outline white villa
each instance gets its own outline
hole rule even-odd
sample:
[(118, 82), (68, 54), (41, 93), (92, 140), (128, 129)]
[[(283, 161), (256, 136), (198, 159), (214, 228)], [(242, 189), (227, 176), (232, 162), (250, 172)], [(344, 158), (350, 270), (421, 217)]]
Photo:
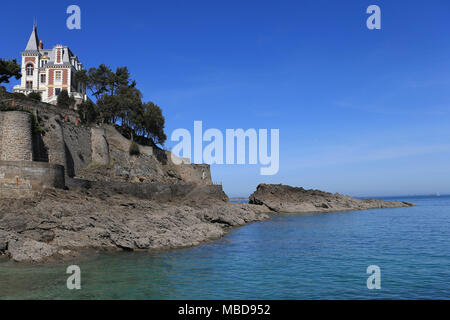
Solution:
[(14, 92), (22, 93), (27, 95), (32, 92), (40, 92), (43, 102), (51, 103), (55, 104), (59, 93), (63, 90), (67, 90), (68, 93), (75, 98), (78, 103), (87, 99), (86, 90), (81, 83), (75, 83), (74, 78), (75, 72), (82, 69), (82, 64), (68, 47), (59, 44), (50, 49), (44, 49), (43, 42), (39, 40), (37, 33), (37, 27), (35, 23), (32, 32), (24, 52), (22, 52), (22, 73), (21, 84), (13, 87)]

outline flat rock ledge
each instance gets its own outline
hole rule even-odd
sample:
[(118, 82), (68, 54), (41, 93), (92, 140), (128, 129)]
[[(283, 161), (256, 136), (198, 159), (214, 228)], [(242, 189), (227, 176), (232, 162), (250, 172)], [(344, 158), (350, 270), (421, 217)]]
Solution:
[(309, 190), (299, 187), (294, 187), (286, 185), (259, 184), (255, 192), (249, 197), (249, 204), (258, 205), (265, 207), (273, 212), (298, 213), (319, 213), (345, 211), (373, 209), (380, 208), (394, 208), (415, 206), (415, 204), (404, 201), (387, 201), (376, 199), (356, 199), (349, 196), (338, 194), (334, 194), (317, 190)]
[(147, 200), (104, 190), (49, 190), (39, 198), (31, 199), (0, 199), (0, 259), (11, 259), (18, 262), (44, 262), (84, 256), (85, 251), (114, 251), (123, 250), (132, 251), (170, 249), (195, 246), (207, 241), (220, 238), (232, 228), (256, 221), (262, 221), (270, 217), (258, 206), (231, 204), (225, 194), (208, 195), (201, 192), (191, 194), (185, 199), (172, 198), (166, 201)]

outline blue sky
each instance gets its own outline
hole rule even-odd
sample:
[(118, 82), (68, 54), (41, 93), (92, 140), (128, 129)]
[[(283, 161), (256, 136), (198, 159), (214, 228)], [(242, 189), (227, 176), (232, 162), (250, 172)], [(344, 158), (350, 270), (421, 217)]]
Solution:
[[(231, 196), (244, 196), (250, 194), (260, 182), (288, 184), (360, 196), (450, 193), (450, 41), (448, 37), (450, 2), (443, 1), (228, 1), (82, 1), (68, 2), (59, 0), (42, 3), (23, 0), (19, 14), (2, 15), (0, 22), (0, 57), (18, 57), (25, 46), (31, 31), (34, 17), (38, 22), (38, 34), (48, 48), (60, 43), (67, 45), (78, 55), (87, 68), (103, 63), (114, 67), (127, 65), (145, 97), (161, 106), (165, 116), (168, 136), (176, 128), (193, 129), (193, 120), (202, 120), (204, 128), (276, 128), (280, 129), (280, 170), (276, 176), (261, 176), (257, 165), (212, 166), (213, 180), (223, 182), (225, 191)], [(71, 4), (80, 5), (82, 12), (82, 30), (66, 29), (66, 7)], [(366, 29), (366, 7), (375, 3), (381, 7), (382, 30)], [(10, 1), (2, 3), (3, 12), (18, 12), (17, 4)]]

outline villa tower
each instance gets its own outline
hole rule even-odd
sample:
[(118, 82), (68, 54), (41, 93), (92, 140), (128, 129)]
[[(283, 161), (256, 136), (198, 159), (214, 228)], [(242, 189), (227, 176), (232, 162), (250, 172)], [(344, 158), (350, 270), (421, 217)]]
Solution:
[(56, 103), (57, 97), (62, 90), (67, 90), (70, 96), (74, 97), (78, 104), (86, 99), (86, 88), (80, 83), (75, 83), (74, 76), (78, 70), (82, 70), (82, 64), (68, 47), (59, 44), (50, 49), (45, 49), (43, 42), (39, 40), (37, 32), (37, 27), (35, 23), (33, 29), (24, 52), (22, 52), (22, 73), (21, 84), (14, 87), (14, 92), (23, 93), (27, 95), (32, 92), (37, 92), (41, 93), (42, 101), (48, 103)]

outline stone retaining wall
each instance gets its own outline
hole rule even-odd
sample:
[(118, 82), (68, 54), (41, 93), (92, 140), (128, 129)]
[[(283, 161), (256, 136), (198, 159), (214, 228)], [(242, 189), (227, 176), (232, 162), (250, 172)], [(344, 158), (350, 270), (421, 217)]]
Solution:
[(39, 162), (21, 161), (0, 161), (0, 198), (24, 198), (36, 196), (45, 189), (50, 188), (65, 188), (64, 166)]
[(171, 153), (156, 147), (146, 146), (140, 146), (141, 157), (129, 156), (129, 148), (131, 141), (122, 136), (113, 126), (92, 127), (83, 125), (76, 121), (76, 114), (71, 110), (66, 110), (38, 102), (24, 101), (20, 104), (14, 99), (15, 103), (10, 106), (14, 107), (28, 109), (36, 114), (40, 129), (40, 134), (36, 131), (33, 135), (33, 115), (27, 112), (17, 111), (0, 112), (0, 160), (7, 161), (36, 161), (64, 166), (66, 178), (80, 176), (82, 170), (92, 164), (99, 164), (105, 166), (113, 165), (114, 175), (120, 178), (135, 182), (160, 181), (172, 181), (206, 185), (212, 185), (210, 169), (209, 165), (203, 165), (189, 164), (189, 159), (183, 159), (183, 165), (176, 165), (171, 162)]
[(66, 176), (72, 177), (77, 175), (80, 171), (82, 169), (88, 166), (93, 160), (91, 150), (91, 129), (86, 126), (78, 125), (78, 126), (71, 122), (64, 122), (62, 126), (64, 138), (66, 157)]
[(43, 136), (43, 140), (45, 145), (48, 150), (48, 157), (49, 163), (53, 164), (57, 164), (65, 167), (67, 166), (66, 151), (66, 147), (65, 143), (63, 130), (61, 121), (59, 116), (55, 116), (48, 119), (46, 123), (47, 129), (48, 129), (47, 133)]
[(2, 140), (3, 132), (2, 128), (3, 118), (4, 112), (0, 112), (0, 160), (2, 157), (2, 147), (1, 149), (2, 144)]
[(92, 160), (94, 162), (103, 165), (109, 165), (110, 161), (109, 146), (108, 142), (106, 138), (106, 130), (103, 128), (91, 128), (91, 138)]
[(26, 112), (14, 111), (3, 112), (1, 122), (2, 140), (0, 145), (1, 151), (1, 156), (0, 160), (9, 161), (33, 161), (32, 121), (32, 114)]
[(150, 183), (141, 183), (119, 182), (90, 181), (79, 179), (73, 179), (69, 178), (66, 185), (70, 188), (81, 188), (97, 190), (104, 193), (123, 194), (138, 198), (149, 200), (154, 200), (160, 202), (168, 202), (175, 203), (176, 201), (189, 200), (195, 201), (198, 200), (210, 201), (210, 199), (214, 199), (228, 202), (229, 200), (221, 185), (214, 185), (182, 184), (158, 183), (160, 182)]

